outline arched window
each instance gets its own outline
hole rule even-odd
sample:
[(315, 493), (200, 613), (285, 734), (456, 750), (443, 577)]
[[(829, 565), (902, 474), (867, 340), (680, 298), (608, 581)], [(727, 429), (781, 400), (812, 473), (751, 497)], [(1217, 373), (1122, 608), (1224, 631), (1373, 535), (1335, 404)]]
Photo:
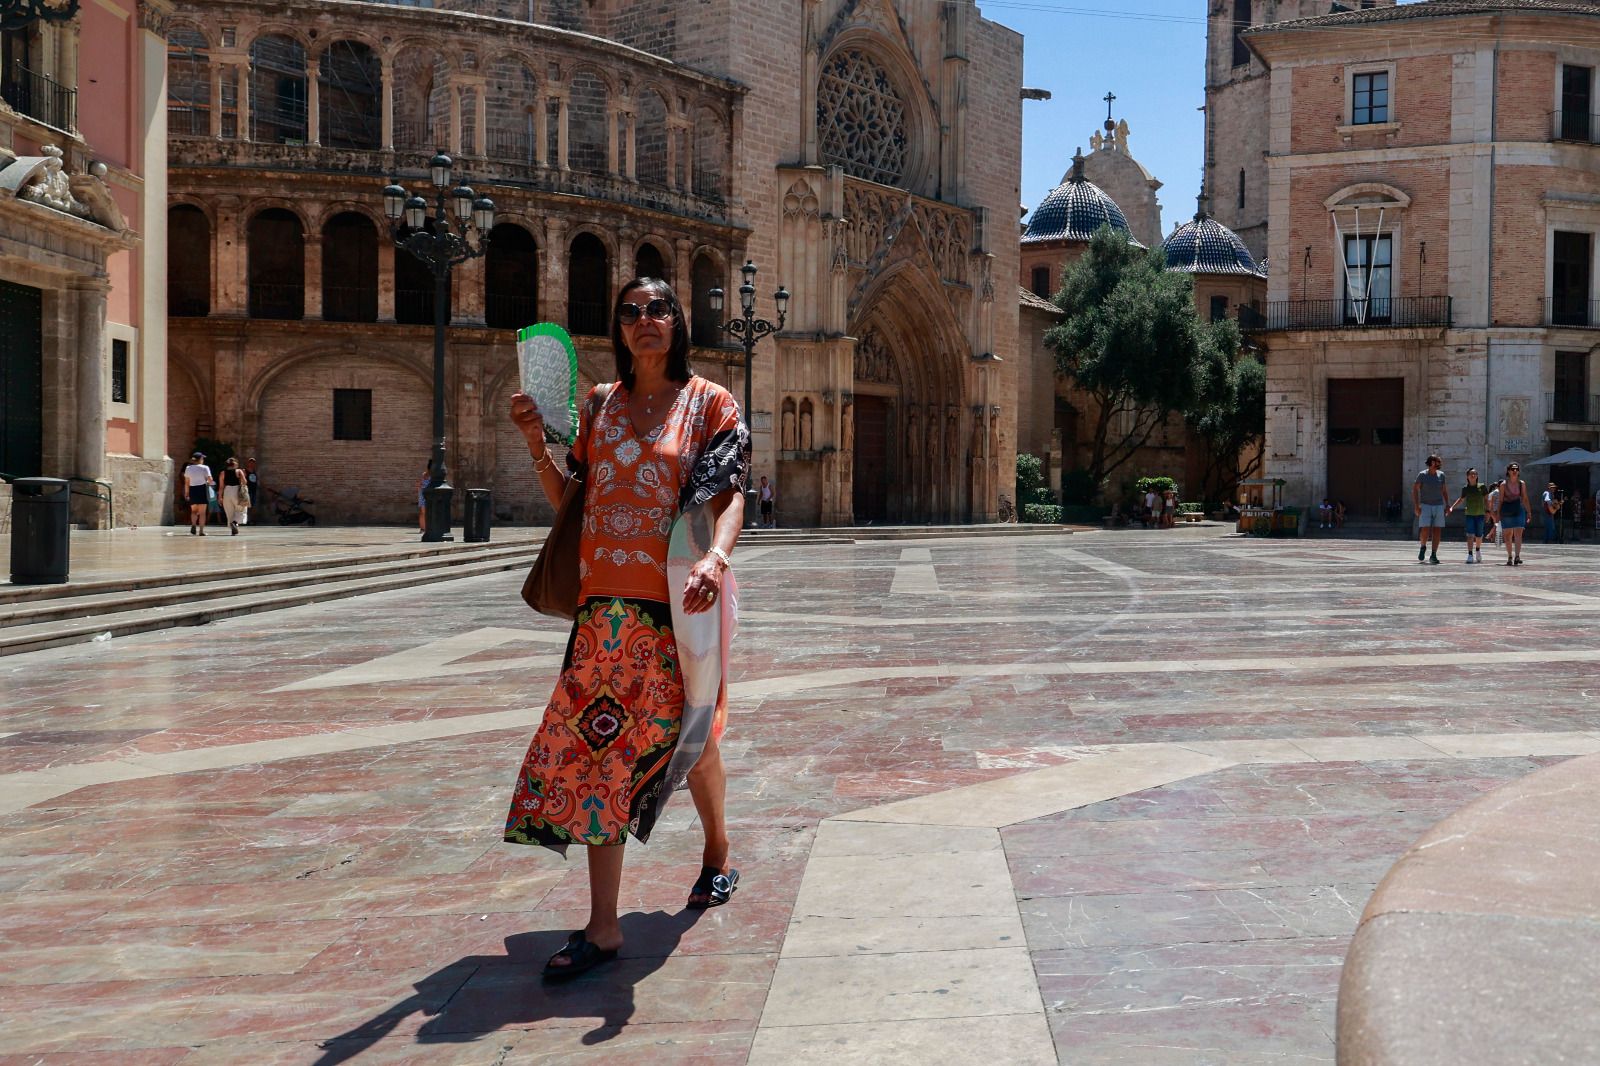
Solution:
[(260, 212), (251, 219), (248, 229), (248, 277), (250, 317), (272, 319), (301, 319), (304, 312), (304, 234), (299, 218), (287, 209), (271, 208)]
[(491, 65), (486, 95), (487, 155), (494, 159), (531, 165), (536, 161), (536, 127), (534, 110), (538, 89), (536, 77), (522, 62), (510, 58), (500, 58)]
[(821, 157), (824, 163), (841, 165), (849, 175), (888, 185), (898, 185), (904, 179), (908, 165), (909, 141), (905, 100), (884, 67), (863, 50), (842, 49), (829, 59), (819, 76), (817, 117)]
[(568, 162), (572, 170), (604, 175), (608, 170), (608, 117), (606, 85), (598, 76), (588, 71), (580, 71), (573, 75), (569, 95), (568, 121), (569, 125)]
[(319, 71), (320, 137), (322, 144), (330, 147), (375, 150), (382, 147), (381, 123), (382, 75), (380, 59), (367, 45), (352, 41), (336, 41), (328, 46), (322, 54)]
[(727, 128), (716, 114), (703, 108), (696, 117), (693, 136), (694, 156), (693, 181), (695, 195), (708, 199), (719, 200), (725, 199), (728, 149)]
[[(401, 324), (434, 325), (435, 278), (431, 270), (419, 258), (398, 247), (395, 252), (395, 305), (396, 321)], [(451, 299), (447, 289), (445, 323), (451, 320)], [(423, 228), (430, 233), (434, 231), (434, 223), (430, 217)]]
[(718, 314), (712, 310), (709, 295), (711, 289), (722, 285), (722, 280), (716, 263), (712, 256), (702, 253), (694, 259), (691, 274), (692, 294), (691, 299), (692, 343), (699, 346), (713, 347), (724, 343)]
[(1242, 211), (1246, 205), (1246, 172), (1244, 168), (1240, 168), (1238, 172), (1237, 203), (1237, 208)]
[(197, 28), (179, 24), (171, 29), (168, 39), (168, 89), (167, 93), (168, 133), (177, 136), (208, 136), (210, 132), (211, 92), (208, 40)]
[(668, 185), (667, 145), (669, 132), (675, 135), (675, 131), (668, 131), (668, 111), (666, 103), (655, 90), (644, 90), (639, 101), (635, 137), (636, 163), (635, 174), (638, 182), (664, 187)]
[(323, 228), (322, 265), (323, 318), (328, 321), (377, 322), (378, 296), (377, 228), (367, 215), (356, 212), (343, 212), (329, 219)]
[(168, 262), (168, 314), (177, 317), (204, 317), (210, 313), (210, 267), (211, 257), (209, 221), (201, 209), (192, 205), (180, 204), (169, 209), (167, 242)]
[(665, 259), (657, 246), (649, 242), (645, 242), (639, 246), (636, 254), (635, 267), (635, 275), (639, 277), (648, 277), (666, 280), (666, 270)]
[(249, 77), (251, 118), (250, 140), (260, 143), (304, 143), (307, 137), (307, 83), (305, 50), (298, 41), (283, 35), (265, 35), (251, 44)]
[(486, 323), (490, 328), (517, 329), (533, 324), (537, 318), (538, 261), (535, 241), (529, 232), (516, 224), (502, 223), (495, 226), (490, 233), (485, 265), (485, 299)]
[(570, 254), (568, 303), (570, 332), (581, 335), (602, 336), (609, 334), (610, 321), (609, 265), (607, 252), (603, 243), (592, 234), (581, 233), (572, 241)]
[(430, 153), (450, 143), (449, 115), (450, 109), (449, 66), (441, 56), (427, 48), (413, 47), (402, 52), (394, 62), (394, 83), (393, 102), (395, 147)]

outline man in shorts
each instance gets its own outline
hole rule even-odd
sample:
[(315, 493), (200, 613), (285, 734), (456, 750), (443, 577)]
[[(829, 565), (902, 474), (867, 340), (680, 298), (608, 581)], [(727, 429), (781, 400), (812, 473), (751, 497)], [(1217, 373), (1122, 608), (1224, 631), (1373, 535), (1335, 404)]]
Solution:
[(764, 528), (774, 528), (774, 490), (766, 476), (762, 476), (760, 480), (758, 498), (759, 505), (760, 525)]
[(1419, 539), (1418, 563), (1427, 562), (1431, 537), (1431, 564), (1439, 564), (1438, 552), (1447, 515), (1450, 509), (1445, 477), (1442, 473), (1442, 459), (1436, 455), (1429, 455), (1425, 469), (1416, 476), (1413, 486), (1413, 503), (1418, 525)]

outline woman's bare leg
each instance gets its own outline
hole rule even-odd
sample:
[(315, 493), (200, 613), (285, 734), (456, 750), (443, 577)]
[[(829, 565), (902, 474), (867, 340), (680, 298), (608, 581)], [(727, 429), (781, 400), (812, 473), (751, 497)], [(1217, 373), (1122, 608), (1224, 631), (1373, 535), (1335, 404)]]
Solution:
[[(724, 873), (728, 872), (729, 841), (727, 831), (725, 808), (726, 790), (726, 774), (717, 741), (713, 736), (695, 767), (688, 776), (688, 785), (705, 834), (705, 842), (702, 861), (703, 866), (714, 867)], [(696, 896), (690, 900), (704, 903), (704, 897)]]
[[(602, 950), (617, 950), (623, 945), (623, 938), (618, 915), (618, 901), (624, 862), (625, 845), (587, 846), (591, 901), (590, 917), (584, 931), (587, 940)], [(551, 965), (559, 967), (569, 964), (565, 959), (551, 959)]]

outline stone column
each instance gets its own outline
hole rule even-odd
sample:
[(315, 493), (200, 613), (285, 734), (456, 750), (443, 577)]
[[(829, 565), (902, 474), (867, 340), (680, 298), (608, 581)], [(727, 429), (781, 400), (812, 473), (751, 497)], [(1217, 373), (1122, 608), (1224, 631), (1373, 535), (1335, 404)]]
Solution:
[(538, 167), (543, 168), (548, 166), (548, 128), (549, 100), (545, 93), (541, 91), (535, 97), (534, 126), (533, 135), (535, 139), (533, 159)]
[(679, 148), (680, 130), (674, 126), (669, 126), (667, 131), (666, 152), (667, 184), (668, 188), (675, 190), (679, 189), (677, 163), (679, 155)]
[(558, 151), (557, 166), (563, 172), (570, 171), (569, 146), (569, 100), (564, 96), (558, 99), (557, 131), (558, 143), (557, 147)]
[(607, 174), (615, 178), (619, 173), (619, 141), (618, 130), (620, 114), (616, 108), (607, 107)]
[(214, 294), (212, 305), (212, 315), (244, 315), (247, 307), (246, 274), (247, 269), (244, 224), (239, 212), (241, 205), (237, 196), (224, 196), (217, 200), (214, 240), (216, 248), (216, 269), (213, 280)]
[(693, 325), (694, 294), (692, 290), (692, 264), (693, 242), (685, 238), (680, 238), (675, 241), (674, 268), (672, 282), (685, 309), (689, 312), (691, 330)]
[(312, 145), (321, 145), (320, 114), (320, 66), (316, 58), (307, 63), (306, 71), (307, 83), (307, 142)]
[(474, 144), (475, 154), (480, 157), (486, 157), (490, 154), (487, 124), (487, 101), (486, 84), (480, 84), (474, 88)]
[(392, 151), (394, 147), (394, 72), (392, 56), (386, 53), (380, 57), (381, 71), (381, 102), (380, 106), (381, 146), (383, 151)]
[(692, 195), (695, 189), (695, 168), (696, 144), (693, 125), (685, 127), (683, 131), (683, 173), (684, 177), (682, 190)]
[[(102, 278), (81, 277), (74, 280), (72, 290), (75, 300), (77, 404), (74, 465), (76, 477), (91, 480), (104, 478), (106, 470), (106, 408), (104, 383), (106, 371), (106, 303), (110, 285)], [(87, 520), (96, 528), (102, 528), (105, 521), (97, 502), (80, 497), (75, 506), (87, 508), (76, 516), (80, 521)]]
[(380, 231), (378, 246), (378, 321), (386, 323), (395, 322), (396, 286), (395, 261), (397, 255), (408, 254), (397, 249), (386, 229)]
[(451, 154), (456, 157), (460, 157), (462, 153), (462, 89), (459, 85), (453, 84), (449, 87), (450, 105), (450, 118), (451, 128), (449, 132), (449, 141)]
[(307, 320), (321, 319), (323, 311), (322, 272), (323, 239), (319, 233), (307, 233), (304, 239), (303, 257), (304, 261), (304, 278), (303, 317)]
[(208, 70), (209, 78), (210, 106), (208, 118), (209, 136), (215, 140), (221, 138), (222, 90), (222, 65), (218, 63), (211, 63)]
[(541, 272), (539, 291), (544, 304), (543, 319), (563, 325), (568, 321), (568, 262), (567, 221), (558, 217), (549, 217), (546, 222), (546, 245), (539, 261)]
[(631, 112), (625, 112), (622, 116), (624, 125), (626, 156), (625, 176), (631, 181), (637, 181), (636, 134), (637, 119), (635, 114)]
[(485, 259), (481, 257), (465, 261), (454, 268), (453, 319), (453, 324), (478, 327), (485, 327), (486, 283)]

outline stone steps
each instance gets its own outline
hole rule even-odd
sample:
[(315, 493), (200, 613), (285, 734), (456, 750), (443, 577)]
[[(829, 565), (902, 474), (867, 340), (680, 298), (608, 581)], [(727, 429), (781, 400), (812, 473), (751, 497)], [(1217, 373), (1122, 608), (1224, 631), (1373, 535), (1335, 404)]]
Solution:
[[(48, 586), (0, 590), (11, 595), (0, 601), (0, 656), (177, 627), (201, 625), (221, 619), (438, 582), (527, 568), (538, 553), (537, 541), (507, 545), (439, 546), (338, 560), (316, 559), (193, 575)], [(40, 588), (57, 590), (54, 595), (35, 595)]]
[(845, 527), (806, 529), (746, 529), (741, 537), (741, 542), (749, 545), (800, 544), (844, 544), (883, 540), (929, 540), (1066, 535), (1075, 531), (1071, 526), (1024, 524), (984, 524), (986, 525)]

